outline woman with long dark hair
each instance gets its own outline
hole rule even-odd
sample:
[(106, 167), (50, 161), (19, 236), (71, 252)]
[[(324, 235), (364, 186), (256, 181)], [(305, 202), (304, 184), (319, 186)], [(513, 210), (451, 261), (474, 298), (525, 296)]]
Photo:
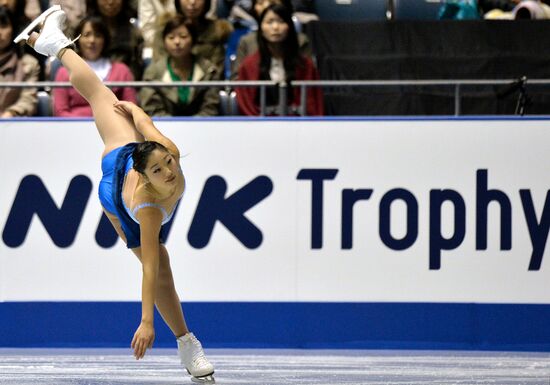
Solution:
[[(289, 115), (300, 115), (301, 90), (297, 87), (292, 87), (292, 81), (297, 80), (316, 80), (320, 77), (311, 59), (300, 54), (297, 36), (288, 8), (279, 4), (273, 4), (264, 10), (260, 16), (259, 29), (257, 36), (258, 48), (257, 52), (245, 58), (239, 69), (238, 80), (271, 80), (281, 83), (285, 83), (287, 87), (287, 104)], [(260, 114), (259, 93), (257, 87), (238, 87), (236, 92), (239, 108), (242, 114), (256, 116)], [(322, 91), (319, 87), (309, 87), (306, 96), (306, 115), (324, 115)], [(271, 115), (276, 114), (279, 103), (278, 97), (279, 93), (277, 89), (270, 88), (267, 93), (266, 101), (268, 109), (266, 114)]]
[[(241, 37), (238, 42), (235, 54), (235, 60), (231, 64), (231, 72), (230, 76), (232, 80), (237, 79), (238, 74), (238, 70), (244, 58), (254, 53), (258, 49), (257, 36), (258, 30), (254, 29)], [(258, 24), (261, 15), (266, 8), (273, 4), (282, 4), (294, 14), (291, 0), (252, 0), (252, 14), (255, 19), (256, 24)], [(296, 26), (297, 24), (293, 17), (293, 23), (297, 32), (298, 42), (300, 54), (306, 56), (311, 57), (312, 53), (309, 39), (306, 34), (299, 32)]]

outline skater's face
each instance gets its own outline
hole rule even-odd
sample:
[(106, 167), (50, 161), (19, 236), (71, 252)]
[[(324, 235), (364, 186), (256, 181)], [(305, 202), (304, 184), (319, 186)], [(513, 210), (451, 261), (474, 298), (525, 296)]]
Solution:
[(94, 61), (100, 58), (103, 51), (104, 46), (105, 42), (105, 37), (98, 31), (93, 28), (92, 23), (88, 22), (83, 25), (80, 40), (79, 38), (78, 43), (80, 50), (81, 56), (87, 60)]
[(0, 51), (4, 51), (10, 47), (11, 45), (12, 38), (13, 34), (13, 28), (11, 24), (3, 24), (5, 25), (0, 25)]
[(184, 58), (190, 55), (193, 41), (192, 42), (192, 37), (189, 31), (185, 25), (180, 25), (180, 26), (172, 30), (165, 35), (164, 42), (165, 48), (168, 54), (172, 57), (176, 59)]
[(147, 165), (145, 170), (145, 174), (148, 180), (154, 187), (158, 187), (161, 189), (171, 188), (177, 184), (178, 167), (178, 163), (171, 154), (163, 150), (155, 149), (151, 153), (147, 161)]
[(181, 8), (183, 12), (188, 18), (193, 19), (198, 19), (204, 12), (205, 0), (179, 0), (180, 2)]
[(123, 0), (97, 0), (97, 3), (99, 11), (103, 16), (108, 17), (114, 17), (118, 15), (121, 11), (122, 9)]
[(270, 43), (279, 43), (283, 42), (287, 38), (289, 26), (286, 23), (281, 17), (271, 10), (268, 10), (261, 23), (261, 28), (262, 34), (266, 40)]

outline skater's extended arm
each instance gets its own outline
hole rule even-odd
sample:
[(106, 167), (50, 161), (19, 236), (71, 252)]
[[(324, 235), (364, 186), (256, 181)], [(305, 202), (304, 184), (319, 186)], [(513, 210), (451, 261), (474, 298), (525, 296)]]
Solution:
[(159, 256), (160, 250), (159, 239), (159, 235), (162, 219), (162, 213), (157, 208), (151, 207), (146, 207), (141, 209), (136, 213), (140, 224), (142, 276), (142, 317), (140, 325), (135, 334), (131, 345), (134, 350), (134, 356), (138, 359), (143, 357), (147, 348), (151, 348), (155, 337), (153, 321), (154, 308), (159, 269)]
[(131, 102), (125, 101), (116, 101), (115, 106), (116, 110), (122, 114), (126, 115), (132, 119), (136, 129), (147, 141), (154, 141), (164, 145), (175, 158), (179, 159), (180, 155), (179, 151), (175, 144), (168, 138), (161, 133), (155, 126), (151, 118), (138, 106)]

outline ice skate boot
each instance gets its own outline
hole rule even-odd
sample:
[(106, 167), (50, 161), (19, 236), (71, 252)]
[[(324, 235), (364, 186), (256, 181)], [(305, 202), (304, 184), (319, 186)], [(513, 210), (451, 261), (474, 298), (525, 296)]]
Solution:
[(213, 376), (214, 372), (214, 367), (206, 358), (201, 344), (194, 335), (194, 334), (190, 332), (182, 336), (177, 339), (178, 347), (178, 353), (182, 364), (186, 369), (188, 373), (192, 376), (191, 380), (197, 383), (210, 384), (214, 384), (215, 380)]
[[(71, 41), (65, 35), (62, 31), (66, 19), (66, 15), (59, 5), (54, 5), (45, 11), (26, 27), (14, 40), (15, 43), (25, 41), (34, 48), (36, 52), (46, 56), (57, 56), (62, 49), (71, 46), (78, 38)], [(32, 44), (29, 39), (34, 29), (42, 23), (42, 27), (35, 41)]]

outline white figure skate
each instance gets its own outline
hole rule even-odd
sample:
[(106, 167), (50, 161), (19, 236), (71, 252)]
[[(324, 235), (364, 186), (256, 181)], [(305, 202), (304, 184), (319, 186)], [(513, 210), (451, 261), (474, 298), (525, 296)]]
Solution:
[(57, 56), (62, 49), (71, 46), (78, 37), (72, 41), (68, 39), (62, 31), (66, 19), (66, 15), (59, 5), (54, 5), (40, 15), (27, 26), (14, 40), (15, 44), (21, 41), (27, 42), (33, 30), (42, 23), (42, 27), (36, 40), (33, 46), (36, 52), (46, 56)]
[(214, 384), (215, 380), (213, 376), (214, 372), (214, 367), (206, 358), (201, 344), (193, 333), (187, 333), (186, 335), (182, 336), (177, 339), (178, 347), (178, 353), (182, 364), (186, 369), (188, 373), (192, 376), (191, 380), (196, 383), (209, 384)]

